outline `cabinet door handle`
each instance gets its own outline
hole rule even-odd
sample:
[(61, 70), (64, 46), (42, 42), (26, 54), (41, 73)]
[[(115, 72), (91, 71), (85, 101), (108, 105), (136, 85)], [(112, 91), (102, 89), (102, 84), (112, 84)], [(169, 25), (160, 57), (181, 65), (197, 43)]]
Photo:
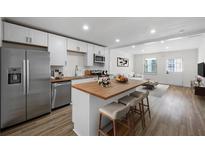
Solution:
[(76, 47), (77, 51), (80, 51), (80, 47)]
[(26, 42), (28, 42), (28, 37), (26, 37)]

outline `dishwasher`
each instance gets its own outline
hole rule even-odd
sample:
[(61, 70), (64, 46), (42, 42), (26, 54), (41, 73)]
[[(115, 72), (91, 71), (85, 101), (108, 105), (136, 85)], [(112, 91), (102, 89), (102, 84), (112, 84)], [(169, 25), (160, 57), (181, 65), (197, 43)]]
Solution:
[(67, 82), (52, 83), (51, 88), (52, 92), (51, 103), (52, 103), (51, 105), (52, 109), (55, 109), (63, 106), (68, 105), (71, 103), (71, 81), (65, 81)]

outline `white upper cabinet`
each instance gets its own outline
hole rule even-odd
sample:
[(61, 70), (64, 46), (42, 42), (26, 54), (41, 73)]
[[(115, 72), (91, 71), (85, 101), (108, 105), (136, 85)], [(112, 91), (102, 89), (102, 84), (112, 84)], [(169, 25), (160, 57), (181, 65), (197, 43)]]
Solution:
[(29, 42), (28, 38), (29, 34), (29, 29), (25, 27), (19, 26), (17, 25), (4, 22), (3, 25), (4, 31), (3, 40), (7, 41), (16, 42), (23, 43), (27, 43)]
[(94, 48), (94, 53), (100, 55), (105, 55), (105, 48), (100, 46), (95, 45)]
[(50, 65), (60, 66), (64, 66), (67, 65), (67, 52), (66, 50), (67, 38), (52, 34), (48, 34), (48, 50), (50, 53)]
[(29, 35), (31, 38), (31, 44), (41, 46), (48, 46), (48, 33), (47, 33), (40, 31), (32, 29), (29, 30)]
[(92, 44), (88, 44), (88, 50), (86, 55), (85, 56), (85, 66), (93, 66), (93, 59), (94, 49), (94, 45)]
[(3, 40), (11, 42), (21, 43), (26, 44), (36, 45), (39, 46), (43, 46), (47, 47), (48, 45), (47, 39), (48, 37), (48, 33), (37, 30), (36, 30), (29, 28), (13, 24), (5, 22), (4, 22), (3, 26), (4, 30)]
[(70, 39), (68, 37), (67, 42), (67, 50), (71, 51), (78, 52), (86, 53), (88, 49), (87, 48), (87, 43), (81, 41)]

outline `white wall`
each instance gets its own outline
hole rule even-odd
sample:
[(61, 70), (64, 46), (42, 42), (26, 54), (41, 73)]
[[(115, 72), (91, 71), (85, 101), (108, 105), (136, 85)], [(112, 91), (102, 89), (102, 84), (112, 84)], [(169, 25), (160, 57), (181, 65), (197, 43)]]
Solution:
[(71, 52), (67, 52), (67, 66), (64, 66), (64, 76), (74, 76), (75, 74), (75, 67), (77, 64), (79, 68), (84, 68), (84, 54), (80, 53)]
[[(189, 50), (175, 51), (169, 52), (165, 52), (149, 54), (141, 54), (135, 55), (134, 60), (134, 70), (136, 74), (143, 74), (145, 79), (151, 79), (159, 82), (162, 83), (170, 84), (181, 85), (188, 87), (190, 86), (190, 81), (194, 79), (196, 79), (195, 78), (197, 74), (197, 66), (198, 50), (196, 49), (191, 49)], [(182, 73), (168, 74), (167, 76), (166, 71), (166, 60), (169, 58), (178, 58), (181, 57), (183, 61), (183, 71)], [(157, 74), (144, 74), (144, 64), (144, 59), (146, 58), (157, 58)]]
[(201, 62), (205, 62), (205, 35), (204, 33), (200, 43), (199, 48), (198, 62), (200, 63)]
[[(198, 63), (205, 62), (205, 34), (203, 34), (203, 38), (201, 40), (200, 45), (198, 49), (199, 50), (198, 59)], [(205, 78), (204, 76), (203, 81), (205, 84)]]
[[(133, 55), (125, 52), (124, 50), (120, 49), (113, 49), (111, 50), (110, 51), (110, 73), (115, 75), (119, 74), (123, 74), (126, 75), (134, 71), (133, 66)], [(128, 58), (129, 60), (129, 67), (118, 67), (117, 64), (117, 57)]]

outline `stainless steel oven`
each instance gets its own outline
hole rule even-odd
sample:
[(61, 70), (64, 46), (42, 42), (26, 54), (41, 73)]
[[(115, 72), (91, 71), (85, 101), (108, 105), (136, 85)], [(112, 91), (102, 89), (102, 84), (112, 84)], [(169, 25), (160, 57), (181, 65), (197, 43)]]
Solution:
[(97, 54), (94, 54), (94, 63), (98, 63), (103, 64), (105, 63), (105, 56)]

